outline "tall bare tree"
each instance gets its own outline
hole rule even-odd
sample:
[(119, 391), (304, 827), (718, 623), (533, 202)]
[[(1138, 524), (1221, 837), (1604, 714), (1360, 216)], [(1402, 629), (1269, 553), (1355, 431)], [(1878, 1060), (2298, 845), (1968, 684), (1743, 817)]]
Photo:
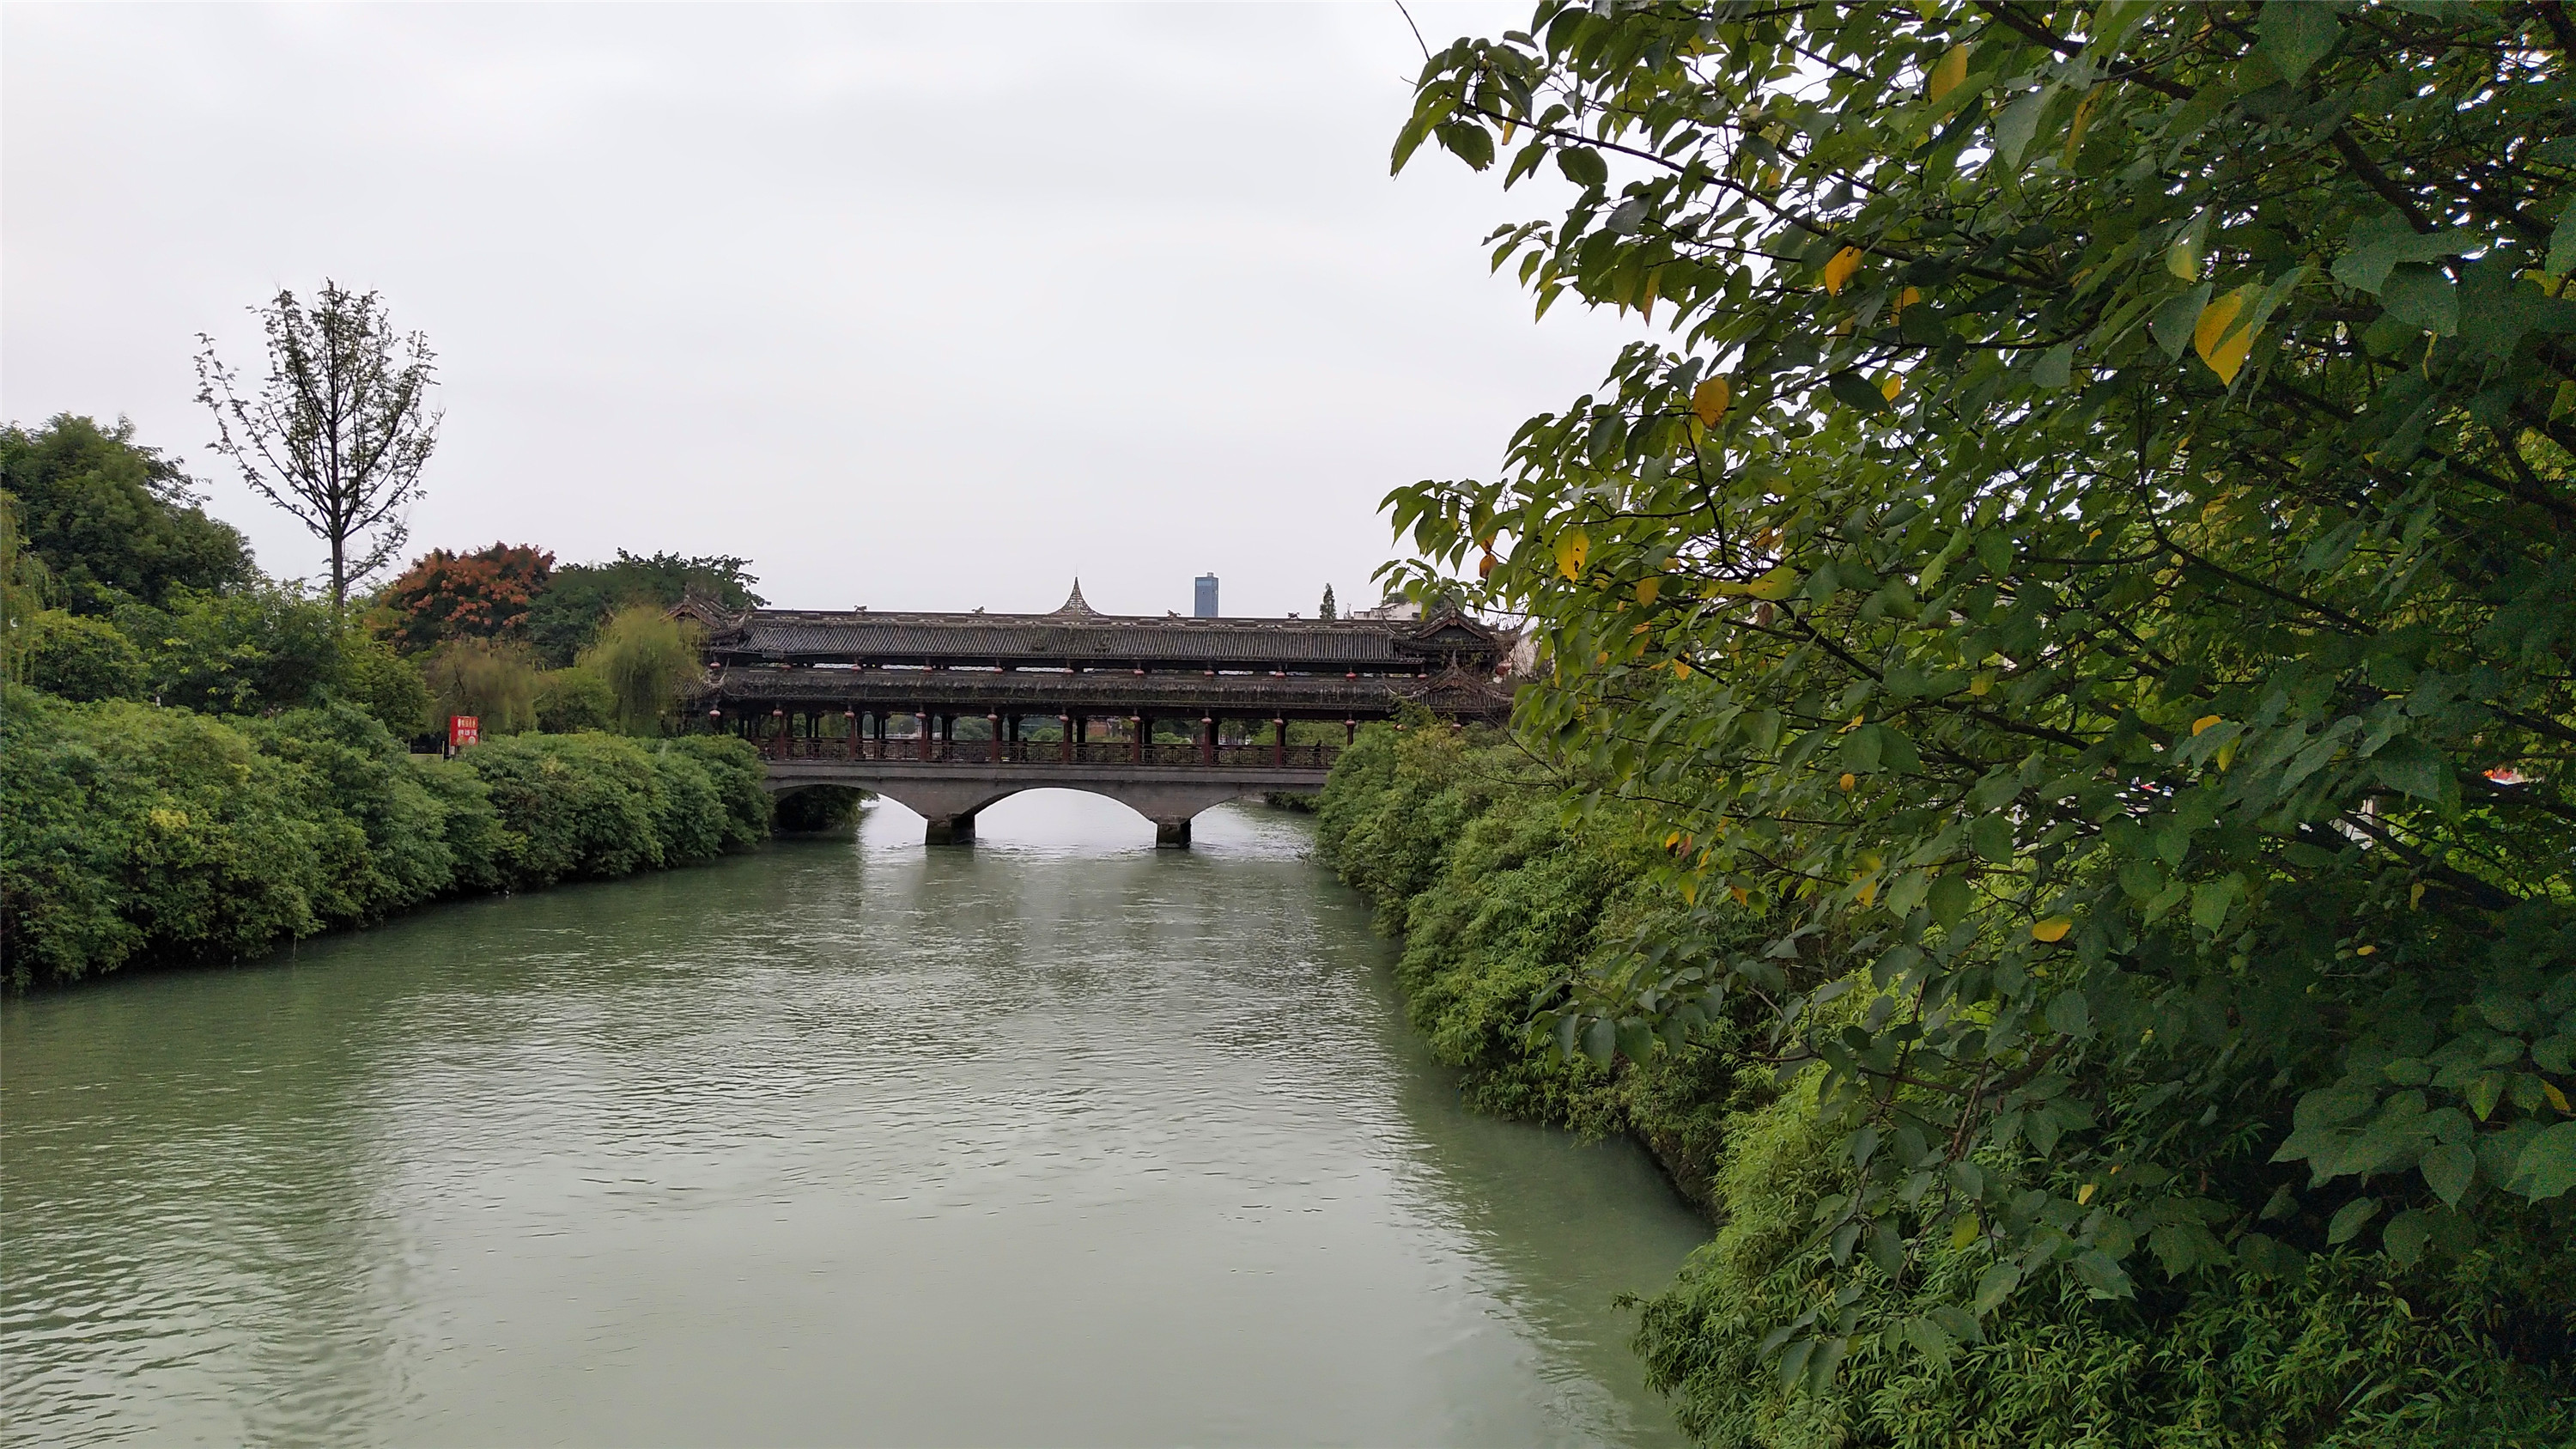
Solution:
[(331, 549), (330, 603), (336, 628), (349, 591), (392, 561), (407, 539), (408, 506), (421, 495), (420, 473), (434, 447), (442, 414), (427, 409), (427, 393), (434, 384), (434, 357), (422, 333), (396, 334), (378, 293), (351, 294), (326, 278), (310, 310), (287, 288), (265, 306), (250, 309), (262, 319), (269, 373), (252, 395), (245, 396), (237, 373), (218, 360), (211, 337), (199, 334), (199, 400), (213, 410), (220, 434), (212, 447), (237, 465), (251, 489), (286, 510)]

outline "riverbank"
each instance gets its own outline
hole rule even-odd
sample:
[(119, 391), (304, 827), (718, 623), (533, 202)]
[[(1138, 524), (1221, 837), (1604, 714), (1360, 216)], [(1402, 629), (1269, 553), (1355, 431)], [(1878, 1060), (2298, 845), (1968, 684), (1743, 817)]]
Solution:
[(511, 736), (488, 741), (451, 760), (413, 756), (373, 717), (338, 703), (257, 718), (212, 716), (118, 700), (77, 704), (13, 686), (0, 696), (0, 944), (11, 989), (66, 984), (136, 964), (179, 965), (233, 961), (324, 931), (364, 927), (430, 901), (659, 870), (745, 848), (768, 835), (771, 815), (755, 754), (740, 740), (706, 736), (654, 741), (597, 733)]
[[(1815, 1237), (1818, 1205), (1857, 1185), (1840, 1124), (1819, 1111), (1807, 1079), (1784, 1084), (1731, 1049), (1753, 1042), (1751, 1018), (1704, 1024), (1671, 1049), (1618, 1054), (1611, 1067), (1559, 1054), (1525, 1025), (1576, 974), (1614, 969), (1660, 937), (1684, 908), (1649, 869), (1663, 845), (1643, 819), (1608, 809), (1572, 824), (1525, 754), (1498, 738), (1443, 729), (1370, 727), (1337, 765), (1319, 803), (1321, 856), (1372, 901), (1378, 929), (1402, 939), (1398, 973), (1408, 1016), (1478, 1111), (1640, 1139), (1716, 1225), (1715, 1235), (1664, 1291), (1642, 1301), (1636, 1347), (1688, 1433), (1712, 1445), (1797, 1449), (1856, 1441), (1905, 1446), (2041, 1443), (2148, 1449), (2239, 1443), (2315, 1446), (2554, 1445), (2576, 1442), (2576, 1266), (2564, 1204), (2544, 1204), (2454, 1258), (2401, 1265), (2345, 1245), (2298, 1257), (2295, 1272), (2161, 1271), (2188, 1242), (2193, 1200), (2183, 1195), (2135, 1253), (2131, 1296), (2099, 1298), (2079, 1288), (2026, 1293), (1981, 1323), (1951, 1306), (1981, 1294), (2001, 1267), (1980, 1238), (1954, 1239), (1912, 1262), (1881, 1243)], [(1818, 1391), (1787, 1387), (1764, 1335), (1809, 1314), (1859, 1329), (1839, 1375)], [(1857, 1299), (1838, 1297), (1834, 1269), (1857, 1258), (1888, 1260)], [(1831, 1010), (1861, 1012), (1873, 996), (1864, 977)]]

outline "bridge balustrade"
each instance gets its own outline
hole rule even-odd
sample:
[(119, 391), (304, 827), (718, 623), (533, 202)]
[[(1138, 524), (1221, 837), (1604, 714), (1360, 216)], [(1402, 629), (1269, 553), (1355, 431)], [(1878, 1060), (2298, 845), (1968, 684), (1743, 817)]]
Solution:
[(1062, 741), (929, 741), (926, 746), (920, 738), (878, 740), (862, 737), (833, 738), (781, 736), (758, 741), (761, 754), (767, 760), (977, 765), (1145, 765), (1231, 769), (1258, 768), (1329, 769), (1343, 747), (1325, 744), (1287, 745), (1267, 744), (1219, 745), (1121, 742), (1080, 742), (1069, 747)]

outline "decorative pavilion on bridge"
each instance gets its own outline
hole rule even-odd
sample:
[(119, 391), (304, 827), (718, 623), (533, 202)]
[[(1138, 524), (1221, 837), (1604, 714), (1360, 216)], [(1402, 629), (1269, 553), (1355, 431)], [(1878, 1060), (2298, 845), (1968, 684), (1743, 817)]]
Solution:
[(693, 697), (711, 727), (753, 737), (773, 759), (861, 759), (968, 763), (1221, 765), (1324, 766), (1336, 745), (1289, 742), (1290, 721), (1335, 722), (1344, 744), (1357, 725), (1417, 705), (1453, 719), (1499, 720), (1509, 712), (1511, 691), (1497, 676), (1510, 641), (1455, 611), (1420, 620), (1106, 616), (1087, 606), (1077, 582), (1065, 605), (1049, 614), (893, 613), (759, 609), (729, 614), (694, 600), (681, 609), (705, 625), (708, 668)]

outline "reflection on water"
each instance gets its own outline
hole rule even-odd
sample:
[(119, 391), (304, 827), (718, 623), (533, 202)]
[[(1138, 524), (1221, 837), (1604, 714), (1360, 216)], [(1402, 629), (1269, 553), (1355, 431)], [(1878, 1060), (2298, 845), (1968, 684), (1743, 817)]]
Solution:
[(1365, 906), (1309, 860), (1303, 819), (1247, 805), (1202, 815), (1192, 851), (1154, 851), (1150, 824), (1106, 800), (1042, 791), (987, 810), (974, 847), (924, 850), (917, 816), (880, 803), (858, 834), (641, 880), (452, 905), (235, 970), (136, 977), (0, 1010), (0, 1426), (8, 1442), (775, 1443), (1670, 1443), (1669, 1415), (1640, 1388), (1613, 1295), (1660, 1286), (1703, 1231), (1637, 1150), (1469, 1116), (1403, 1027)]

